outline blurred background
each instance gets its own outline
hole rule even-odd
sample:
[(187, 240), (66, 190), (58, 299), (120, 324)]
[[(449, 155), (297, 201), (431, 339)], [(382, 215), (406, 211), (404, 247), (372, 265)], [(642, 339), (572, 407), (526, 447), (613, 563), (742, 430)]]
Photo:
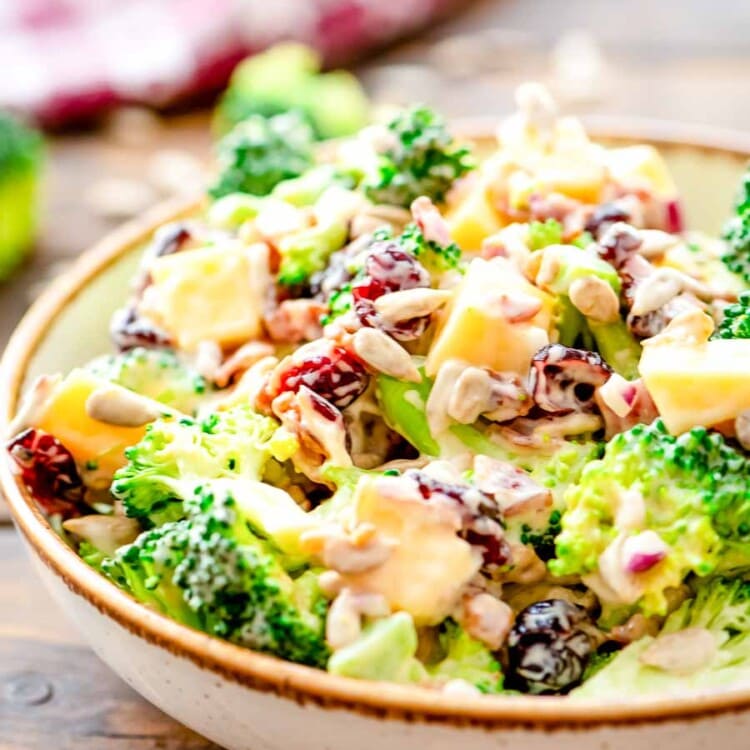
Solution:
[[(268, 114), (290, 106), (303, 109), (320, 137), (347, 134), (385, 106), (416, 102), (432, 105), (448, 117), (497, 116), (512, 110), (514, 86), (528, 78), (546, 82), (566, 112), (666, 119), (728, 129), (749, 130), (750, 4), (741, 0), (475, 0), (0, 0), (0, 349), (29, 302), (81, 252), (118, 224), (171, 195), (200, 192), (216, 139), (249, 110)], [(34, 582), (13, 531), (0, 520), (0, 750), (15, 748), (208, 748), (212, 745), (179, 728), (129, 691), (84, 648)], [(290, 39), (309, 46), (258, 57), (235, 68), (247, 57)], [(67, 675), (53, 685), (47, 674)]]

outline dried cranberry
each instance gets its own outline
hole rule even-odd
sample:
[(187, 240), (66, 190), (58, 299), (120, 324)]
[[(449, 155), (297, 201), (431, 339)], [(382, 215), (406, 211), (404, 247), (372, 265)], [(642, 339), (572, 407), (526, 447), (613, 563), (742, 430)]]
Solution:
[(325, 269), (312, 275), (309, 283), (311, 296), (327, 302), (332, 294), (343, 287), (352, 280), (354, 276), (351, 265), (355, 254), (347, 247), (332, 254)]
[(340, 409), (346, 407), (359, 397), (367, 388), (369, 377), (364, 367), (350, 352), (341, 347), (331, 344), (324, 347), (315, 342), (313, 347), (302, 347), (288, 359), (288, 366), (282, 368), (274, 378), (270, 388), (272, 398), (286, 391), (297, 392), (301, 386), (305, 386)]
[(533, 603), (519, 613), (508, 639), (508, 681), (510, 686), (523, 692), (542, 694), (566, 692), (579, 683), (595, 646), (593, 625), (585, 609), (577, 605), (561, 599), (551, 599)]
[(75, 462), (69, 450), (56, 438), (50, 434), (38, 429), (27, 429), (7, 443), (7, 448), (10, 455), (20, 469), (23, 481), (34, 498), (48, 515), (58, 515), (64, 518), (76, 517), (82, 514), (83, 492), (83, 484)]
[(596, 412), (595, 396), (597, 388), (605, 384), (612, 374), (612, 370), (598, 353), (567, 347), (560, 344), (551, 344), (540, 349), (532, 358), (529, 379), (529, 389), (536, 405), (547, 412), (556, 413), (583, 412)]
[(167, 348), (172, 346), (172, 341), (169, 335), (139, 314), (135, 306), (129, 306), (117, 311), (113, 316), (110, 327), (110, 335), (114, 345), (118, 351), (123, 352), (137, 347), (154, 348)]
[(380, 294), (419, 287), (429, 286), (430, 278), (425, 268), (410, 254), (402, 250), (395, 243), (384, 242), (374, 244), (365, 262), (365, 274), (382, 288)]
[(605, 233), (614, 223), (621, 222), (629, 222), (631, 218), (630, 212), (622, 205), (616, 202), (600, 204), (594, 210), (585, 225), (585, 230), (589, 232), (596, 238)]
[(191, 231), (188, 225), (182, 222), (176, 222), (161, 227), (155, 234), (151, 243), (145, 252), (144, 258), (154, 258), (172, 254), (180, 251), (185, 243), (193, 236)]
[(635, 254), (643, 241), (635, 229), (626, 224), (618, 223), (610, 226), (598, 240), (598, 251), (600, 256), (619, 270), (631, 256)]
[(352, 285), (352, 294), (355, 312), (361, 324), (367, 327), (379, 328), (400, 341), (415, 340), (423, 334), (429, 323), (429, 316), (400, 321), (394, 325), (387, 325), (375, 311), (374, 301), (385, 294), (403, 290), (429, 286), (430, 278), (425, 268), (411, 255), (400, 249), (396, 243), (386, 241), (374, 244), (365, 262), (363, 278)]
[(421, 471), (410, 469), (403, 475), (415, 482), (420, 493), (425, 500), (436, 503), (447, 503), (460, 511), (463, 527), (459, 535), (471, 544), (482, 549), (485, 568), (506, 565), (511, 561), (510, 548), (505, 538), (502, 522), (502, 515), (499, 507), (492, 496), (474, 487), (444, 482)]

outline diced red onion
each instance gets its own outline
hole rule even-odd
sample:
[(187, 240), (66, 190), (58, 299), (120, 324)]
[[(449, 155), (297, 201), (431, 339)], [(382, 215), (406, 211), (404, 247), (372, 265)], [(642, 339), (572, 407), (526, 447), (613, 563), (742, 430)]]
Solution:
[(667, 201), (665, 208), (665, 218), (666, 226), (665, 230), (670, 233), (681, 233), (684, 229), (684, 213), (681, 201), (677, 198)]
[(624, 556), (624, 567), (627, 572), (636, 574), (647, 572), (667, 557), (669, 548), (659, 535), (649, 529), (626, 540), (623, 548)]

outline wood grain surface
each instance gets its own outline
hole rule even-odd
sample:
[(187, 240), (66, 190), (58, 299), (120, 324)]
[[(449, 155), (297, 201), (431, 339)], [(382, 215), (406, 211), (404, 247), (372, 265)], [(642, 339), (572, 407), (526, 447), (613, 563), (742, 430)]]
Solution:
[[(471, 4), (463, 14), (419, 40), (404, 44), (358, 69), (376, 101), (422, 101), (439, 106), (449, 117), (509, 111), (514, 87), (519, 81), (533, 77), (550, 83), (569, 111), (651, 116), (746, 129), (750, 121), (747, 81), (750, 73), (750, 4), (732, 0), (714, 4), (699, 0), (504, 0)], [(0, 750), (151, 750), (204, 750), (215, 746), (174, 723), (131, 691), (92, 654), (38, 584), (12, 526), (0, 522)], [(93, 209), (109, 178), (141, 180), (154, 165), (154, 153), (175, 148), (205, 160), (209, 153), (208, 112), (162, 118), (138, 138), (113, 126), (53, 138), (50, 145), (42, 235), (32, 258), (12, 281), (0, 286), (0, 348), (31, 299), (72, 258), (115, 224)]]

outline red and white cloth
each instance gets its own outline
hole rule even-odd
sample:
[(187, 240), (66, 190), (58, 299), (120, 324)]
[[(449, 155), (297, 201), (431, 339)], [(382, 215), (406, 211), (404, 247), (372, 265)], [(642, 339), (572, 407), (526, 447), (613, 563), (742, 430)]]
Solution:
[(23, 112), (45, 125), (55, 125), (84, 118), (117, 104), (126, 102), (162, 106), (189, 95), (223, 86), (237, 61), (278, 41), (293, 39), (307, 43), (319, 50), (328, 64), (344, 64), (398, 37), (417, 30), (460, 3), (456, 0), (0, 0), (0, 107)]

